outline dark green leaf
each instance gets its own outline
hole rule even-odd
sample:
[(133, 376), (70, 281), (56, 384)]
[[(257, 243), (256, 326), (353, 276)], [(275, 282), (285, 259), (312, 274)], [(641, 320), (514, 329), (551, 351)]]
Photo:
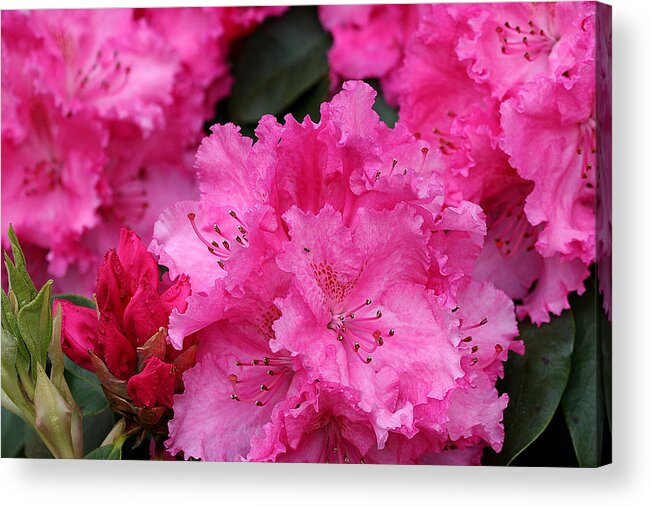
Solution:
[[(159, 264), (158, 267), (159, 277), (159, 281), (162, 281), (162, 279), (165, 273), (169, 272), (169, 268), (163, 265)], [(95, 307), (94, 305), (93, 308)]]
[(95, 302), (92, 300), (83, 296), (75, 294), (57, 294), (52, 296), (52, 300), (65, 300), (70, 302), (78, 306), (94, 309), (96, 308)]
[(26, 425), (22, 419), (9, 411), (2, 408), (1, 413), (1, 458), (10, 458), (19, 457), (23, 451), (25, 443), (25, 431)]
[(370, 80), (369, 84), (376, 90), (377, 94), (373, 108), (383, 122), (389, 127), (393, 128), (398, 119), (398, 114), (396, 109), (388, 104), (385, 99), (378, 81), (376, 80)]
[(64, 376), (75, 401), (82, 412), (83, 418), (84, 452), (89, 452), (98, 447), (112, 429), (114, 423), (111, 409), (102, 389), (100, 382), (95, 374), (77, 365), (66, 357)]
[(320, 118), (320, 105), (327, 100), (330, 83), (330, 79), (326, 76), (321, 79), (310, 89), (293, 103), (288, 111), (297, 121), (302, 122), (305, 117), (309, 115), (313, 122), (318, 122)]
[(576, 328), (574, 350), (572, 356), (570, 376), (562, 400), (562, 409), (572, 440), (579, 465), (583, 467), (595, 467), (600, 464), (604, 414), (602, 387), (600, 371), (601, 365), (597, 331), (597, 301), (594, 275), (586, 281), (587, 290), (583, 296), (570, 298)]
[(486, 457), (485, 464), (492, 465), (508, 465), (542, 433), (551, 420), (555, 411), (559, 404), (569, 376), (574, 337), (574, 325), (572, 313), (566, 310), (560, 317), (553, 317), (551, 322), (539, 328), (528, 322), (520, 324), (520, 336), (524, 340), (526, 351), (524, 356), (511, 355), (505, 369), (505, 377), (498, 387), (509, 395), (509, 404), (504, 413), (505, 441), (501, 453)]
[(25, 433), (24, 431), (25, 447), (25, 455), (27, 458), (38, 459), (49, 459), (54, 457), (38, 435), (31, 427), (24, 425)]
[(606, 314), (602, 309), (602, 300), (600, 297), (599, 302), (600, 335), (601, 349), (602, 373), (605, 406), (609, 428), (612, 430), (612, 323), (608, 318)]
[(113, 445), (109, 445), (100, 447), (92, 451), (85, 456), (84, 459), (103, 460), (108, 460), (111, 453), (113, 449)]
[(108, 406), (108, 402), (105, 396), (97, 376), (93, 373), (77, 365), (66, 357), (65, 360), (65, 371), (64, 375), (74, 399), (81, 410), (84, 418), (98, 414), (105, 410)]
[(83, 421), (84, 452), (88, 453), (100, 446), (111, 430), (114, 424), (113, 411), (107, 406), (104, 410), (96, 414), (84, 416)]
[(118, 438), (114, 445), (107, 445), (96, 449), (92, 451), (85, 456), (85, 459), (104, 460), (120, 460), (122, 456), (122, 446), (124, 443), (124, 438)]
[(330, 37), (320, 25), (315, 7), (292, 7), (284, 16), (269, 19), (247, 38), (242, 43), (241, 50), (234, 66), (235, 81), (229, 102), (230, 117), (238, 124), (244, 123), (255, 124), (265, 114), (281, 114), (300, 97), (318, 83), (329, 72), (326, 54), (330, 44)]

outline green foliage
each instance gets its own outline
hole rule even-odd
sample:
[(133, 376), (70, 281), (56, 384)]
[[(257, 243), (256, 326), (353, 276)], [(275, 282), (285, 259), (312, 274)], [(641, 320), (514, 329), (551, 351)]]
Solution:
[[(612, 432), (612, 325), (604, 311), (599, 310), (600, 317), (599, 322), (599, 334), (601, 350), (602, 383), (603, 385), (604, 403), (607, 416), (608, 426)], [(603, 300), (600, 296), (599, 301), (599, 309), (603, 308)]]
[(163, 265), (159, 264), (158, 267), (159, 278), (159, 282), (163, 282), (162, 281), (164, 274), (169, 272), (169, 268)]
[(122, 445), (117, 446), (113, 445), (107, 445), (98, 448), (92, 451), (85, 456), (84, 459), (99, 460), (120, 460), (122, 455)]
[(324, 76), (311, 88), (294, 102), (288, 110), (287, 113), (292, 115), (297, 121), (301, 122), (306, 116), (310, 117), (312, 121), (317, 122), (320, 120), (320, 107), (323, 102), (327, 101), (328, 97), (328, 93), (330, 86), (330, 81), (328, 77)]
[[(527, 349), (523, 357), (512, 354), (505, 366), (505, 379), (498, 384), (499, 391), (508, 393), (510, 400), (504, 414), (505, 442), (501, 453), (485, 452), (484, 464), (497, 465), (520, 464), (529, 452), (555, 453), (559, 444), (562, 452), (574, 453), (580, 466), (597, 466), (603, 463), (602, 448), (603, 433), (612, 427), (611, 377), (612, 347), (611, 325), (603, 315), (594, 275), (588, 281), (586, 295), (570, 297), (571, 309), (539, 328), (529, 323), (520, 323), (521, 336)], [(70, 438), (61, 438), (72, 431), (78, 440), (82, 432), (70, 429), (77, 405), (83, 430), (83, 454), (88, 459), (122, 459), (125, 439), (117, 424), (111, 432), (115, 419), (97, 376), (63, 357), (58, 340), (56, 319), (52, 319), (50, 300), (66, 300), (83, 307), (96, 308), (93, 300), (73, 294), (52, 295), (51, 281), (38, 291), (29, 275), (16, 235), (10, 226), (8, 233), (13, 256), (4, 253), (10, 290), (2, 295), (2, 395), (2, 452), (2, 456), (52, 457), (52, 453), (43, 442), (43, 437), (70, 447), (65, 454), (81, 455)], [(216, 121), (240, 124), (243, 135), (254, 137), (254, 129), (263, 114), (273, 114), (281, 121), (288, 113), (301, 122), (308, 114), (313, 121), (320, 121), (320, 104), (329, 99), (330, 87), (327, 54), (332, 39), (319, 24), (316, 7), (293, 7), (281, 17), (269, 19), (236, 45), (232, 62), (235, 78), (231, 96), (219, 105)], [(373, 108), (384, 122), (392, 128), (399, 117), (397, 111), (387, 103), (377, 80), (370, 80), (378, 94)], [(43, 414), (52, 412), (60, 428), (54, 428), (42, 427)], [(168, 270), (159, 265), (159, 276)], [(42, 400), (37, 408), (35, 398)]]
[(1, 426), (1, 458), (10, 458), (19, 457), (24, 454), (26, 425), (20, 417), (7, 410), (2, 407), (0, 420)]
[(491, 465), (508, 465), (535, 440), (536, 440), (549, 424), (559, 404), (569, 378), (575, 331), (574, 320), (571, 311), (565, 311), (561, 316), (552, 318), (551, 322), (539, 328), (528, 322), (520, 324), (520, 337), (524, 340), (526, 351), (524, 356), (512, 355), (506, 364), (504, 381), (500, 383), (500, 391), (508, 393), (510, 401), (504, 413), (505, 439), (502, 451), (498, 454), (488, 455), (484, 463)]
[(110, 432), (115, 422), (114, 414), (108, 404), (100, 413), (84, 415), (83, 420), (83, 445), (84, 453), (87, 454), (101, 446), (108, 433)]
[(64, 374), (64, 358), (61, 348), (61, 309), (52, 319), (51, 280), (37, 291), (27, 270), (24, 256), (11, 225), (8, 232), (11, 245), (13, 261), (5, 251), (5, 260), (9, 281), (9, 292), (2, 294), (2, 405), (29, 425), (46, 448), (48, 452), (38, 452), (39, 445), (34, 445), (31, 431), (25, 431), (25, 453), (28, 457), (33, 452), (39, 455), (51, 454), (59, 458), (81, 457), (83, 453), (82, 419), (80, 411), (67, 385)]
[(95, 374), (77, 365), (66, 357), (65, 362), (65, 376), (71, 391), (81, 410), (84, 417), (96, 415), (100, 413), (108, 407), (108, 402), (104, 395), (100, 382)]
[(122, 460), (122, 448), (128, 437), (128, 436), (122, 433), (124, 426), (124, 420), (121, 420), (114, 428), (108, 438), (110, 438), (112, 433), (116, 431), (115, 438), (109, 443), (107, 443), (85, 455), (84, 459), (109, 460)]
[(302, 106), (303, 112), (313, 114), (313, 104), (323, 96), (324, 82), (328, 74), (328, 66), (326, 54), (331, 42), (329, 36), (319, 24), (316, 7), (293, 7), (283, 16), (267, 20), (250, 36), (243, 41), (240, 52), (234, 63), (234, 71), (235, 81), (227, 108), (231, 120), (237, 124), (256, 124), (263, 115), (268, 114), (280, 115), (290, 110), (292, 105), (301, 99), (310, 103), (310, 107)]
[(86, 454), (100, 446), (100, 445), (113, 426), (114, 422), (114, 417), (97, 376), (93, 373), (80, 367), (66, 357), (65, 362), (65, 377), (74, 398), (81, 410), (83, 418), (83, 447)]
[(37, 293), (36, 289), (27, 271), (25, 259), (21, 248), (12, 226), (10, 225), (8, 231), (8, 236), (10, 241), (13, 258), (13, 262), (6, 251), (4, 254), (9, 283), (9, 290), (14, 294), (18, 304), (18, 308), (20, 308), (35, 298)]
[(587, 292), (581, 297), (571, 297), (571, 304), (576, 326), (575, 343), (569, 380), (562, 399), (562, 408), (571, 437), (579, 465), (583, 467), (597, 467), (601, 461), (604, 416), (603, 393), (601, 375), (601, 353), (597, 330), (597, 318), (598, 314), (595, 277), (591, 277), (587, 282)]
[(53, 455), (44, 443), (40, 435), (33, 430), (30, 426), (24, 426), (24, 441), (25, 445), (24, 450), (24, 457), (32, 459), (52, 459)]
[(94, 301), (90, 299), (80, 295), (74, 294), (56, 294), (52, 296), (52, 300), (65, 300), (70, 302), (78, 306), (94, 309), (97, 307)]
[(18, 313), (17, 320), (19, 332), (22, 338), (22, 342), (26, 345), (31, 357), (31, 369), (33, 378), (36, 379), (36, 368), (37, 364), (45, 365), (47, 358), (47, 352), (52, 336), (52, 315), (50, 301), (52, 281), (50, 279), (42, 288), (34, 299), (21, 307)]
[(369, 80), (368, 83), (376, 90), (377, 94), (373, 108), (383, 122), (389, 127), (393, 128), (398, 119), (398, 113), (396, 109), (387, 103), (385, 99), (379, 83), (377, 80)]

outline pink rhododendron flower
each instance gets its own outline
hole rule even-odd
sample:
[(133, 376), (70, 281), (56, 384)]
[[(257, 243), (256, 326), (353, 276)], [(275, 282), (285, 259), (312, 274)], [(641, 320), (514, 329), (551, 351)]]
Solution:
[(612, 78), (612, 26), (611, 11), (603, 6), (597, 6), (596, 23), (596, 32), (598, 36), (595, 49), (595, 60), (597, 64), (596, 117), (598, 126), (596, 139), (597, 153), (596, 167), (597, 171), (596, 175), (597, 207), (596, 205), (597, 271), (599, 290), (603, 297), (603, 305), (608, 318), (612, 318)]
[(7, 135), (2, 138), (3, 167), (12, 168), (3, 172), (2, 226), (5, 231), (11, 221), (21, 235), (21, 239), (41, 248), (56, 248), (65, 243), (70, 235), (76, 235), (97, 224), (98, 218), (95, 212), (101, 201), (97, 187), (105, 162), (104, 149), (107, 143), (107, 137), (98, 123), (86, 114), (65, 117), (49, 97), (40, 95), (23, 96), (18, 111), (21, 117), (21, 125), (30, 133), (19, 138)]
[[(589, 2), (561, 3), (472, 4), (421, 6), (322, 6), (320, 16), (333, 35), (334, 44), (329, 56), (334, 73), (356, 77), (381, 77), (384, 91), (398, 104), (400, 120), (414, 135), (429, 142), (443, 161), (442, 179), (446, 186), (445, 202), (453, 205), (464, 199), (481, 205), (487, 215), (488, 237), (476, 268), (476, 277), (493, 282), (518, 302), (518, 315), (541, 323), (568, 307), (567, 294), (573, 291), (583, 292), (589, 265), (595, 260), (595, 112), (594, 108), (595, 6)], [(538, 146), (535, 152), (547, 155), (532, 157), (531, 146)]]
[(399, 459), (401, 455), (388, 448), (381, 451), (376, 451), (376, 437), (365, 413), (349, 401), (348, 396), (354, 395), (328, 385), (326, 381), (311, 385), (312, 389), (307, 390), (297, 404), (293, 406), (278, 405), (274, 413), (273, 422), (267, 425), (263, 436), (254, 439), (249, 459), (256, 461), (296, 462), (313, 463), (405, 463), (409, 461)]
[[(512, 301), (489, 283), (473, 282), (472, 273), (486, 233), (484, 215), (478, 206), (461, 199), (453, 206), (444, 204), (443, 159), (399, 124), (390, 130), (372, 110), (375, 92), (362, 82), (347, 82), (340, 94), (321, 106), (321, 120), (298, 123), (289, 115), (282, 126), (272, 117), (263, 117), (256, 131), (257, 143), (243, 137), (233, 125), (215, 126), (198, 151), (196, 160), (201, 200), (177, 202), (160, 216), (150, 248), (173, 275), (189, 273), (193, 290), (186, 309), (173, 310), (170, 320), (170, 341), (177, 347), (198, 336), (198, 364), (184, 376), (185, 393), (175, 397), (168, 446), (170, 452), (208, 460), (320, 461), (414, 463), (428, 453), (449, 452), (451, 445), (475, 450), (489, 444), (499, 451), (503, 437), (500, 417), (508, 399), (493, 388), (509, 349), (521, 352)], [(484, 407), (466, 411), (475, 402)]]
[[(569, 92), (547, 80), (538, 80), (519, 92), (518, 96), (505, 102), (501, 109), (505, 151), (510, 154), (510, 164), (517, 168), (519, 175), (534, 182), (532, 193), (528, 195), (524, 209), (530, 223), (534, 226), (544, 223), (535, 247), (543, 256), (550, 257), (557, 253), (568, 259), (579, 258), (587, 264), (595, 259), (595, 178), (596, 128), (592, 110), (594, 98), (593, 89), (577, 92), (578, 84)], [(561, 195), (563, 199), (551, 199), (550, 195)], [(531, 157), (531, 150), (541, 156)], [(573, 107), (568, 109), (569, 100)]]
[[(107, 9), (27, 11), (6, 11), (2, 13), (2, 136), (3, 152), (3, 228), (11, 221), (21, 237), (26, 239), (47, 261), (47, 274), (56, 276), (56, 290), (89, 294), (92, 289), (92, 267), (99, 262), (104, 251), (117, 241), (121, 227), (127, 225), (148, 240), (151, 236), (153, 223), (163, 209), (175, 200), (195, 198), (192, 158), (200, 139), (204, 121), (213, 116), (215, 103), (229, 92), (231, 81), (227, 60), (230, 42), (251, 30), (267, 16), (281, 13), (285, 7), (182, 9)], [(206, 30), (197, 30), (198, 22), (205, 23)]]
[(585, 65), (593, 60), (594, 44), (594, 24), (595, 2), (517, 2), (475, 5), (472, 13), (467, 6), (451, 6), (452, 12), (467, 19), (470, 32), (461, 37), (458, 44), (459, 58), (470, 63), (468, 68), (470, 77), (480, 83), (486, 83), (495, 97), (501, 99), (513, 93), (518, 87), (543, 76), (569, 89), (584, 78), (581, 74)]
[[(273, 301), (275, 296), (282, 293), (287, 280), (280, 276), (281, 283), (264, 288), (257, 295), (252, 282), (244, 298), (229, 296), (220, 284), (205, 300), (211, 311), (210, 322), (196, 333), (199, 345), (198, 364), (184, 376), (185, 392), (174, 400), (175, 416), (169, 425), (170, 435), (168, 450), (174, 454), (182, 451), (185, 458), (193, 457), (208, 460), (231, 461), (245, 458), (249, 452), (251, 439), (268, 421), (275, 405), (295, 396), (305, 382), (304, 375), (300, 373), (300, 366), (285, 352), (274, 353), (269, 346), (274, 334), (272, 325), (279, 312)], [(268, 269), (277, 270), (272, 265)]]
[[(558, 313), (568, 307), (568, 292), (584, 290), (583, 281), (589, 274), (587, 267), (594, 259), (594, 175), (588, 174), (592, 167), (593, 129), (590, 66), (592, 50), (589, 43), (592, 24), (590, 7), (579, 3), (556, 14), (564, 23), (554, 25), (556, 35), (565, 30), (571, 32), (550, 58), (541, 46), (534, 63), (533, 52), (517, 61), (512, 57), (517, 45), (507, 38), (507, 51), (487, 57), (485, 65), (512, 65), (515, 71), (495, 67), (492, 74), (473, 59), (492, 44), (504, 45), (504, 25), (488, 35), (487, 28), (495, 17), (508, 14), (518, 18), (533, 9), (528, 15), (549, 18), (556, 11), (547, 4), (535, 8), (528, 4), (506, 5), (479, 4), (473, 5), (437, 6), (421, 19), (419, 29), (406, 45), (399, 99), (400, 117), (413, 133), (436, 146), (444, 161), (443, 179), (446, 183), (446, 201), (452, 203), (465, 199), (480, 204), (487, 216), (488, 237), (474, 272), (479, 280), (490, 280), (519, 303), (518, 314), (521, 319), (528, 316), (537, 323), (548, 322), (550, 313)], [(541, 147), (573, 146), (556, 150), (555, 156), (532, 157), (531, 144)], [(573, 45), (573, 57), (561, 49), (563, 45)], [(552, 102), (559, 116), (545, 114)], [(531, 36), (519, 45), (533, 44)], [(569, 149), (574, 150), (576, 158), (566, 156)], [(523, 29), (519, 20), (512, 30)]]
[[(268, 17), (282, 14), (288, 8), (283, 6), (263, 6), (263, 7), (145, 8), (136, 10), (135, 16), (146, 21), (178, 54), (184, 70), (181, 77), (188, 81), (194, 89), (194, 94), (210, 99), (210, 103), (205, 103), (209, 118), (215, 103), (228, 94), (232, 81), (227, 59), (231, 42), (240, 37), (244, 36)], [(192, 95), (186, 92), (178, 98), (192, 99)]]
[(360, 79), (375, 78), (380, 79), (388, 100), (395, 104), (397, 83), (394, 76), (402, 62), (404, 47), (411, 34), (418, 26), (419, 16), (431, 7), (427, 5), (324, 5), (319, 7), (319, 17), (324, 26), (333, 35), (333, 44), (328, 55), (332, 75), (340, 79)]
[(193, 339), (188, 340), (184, 349), (180, 352), (166, 344), (169, 313), (176, 309), (184, 310), (187, 305), (186, 300), (190, 294), (190, 285), (187, 277), (180, 277), (174, 282), (161, 287), (157, 263), (134, 232), (122, 229), (117, 250), (112, 249), (107, 252), (98, 273), (95, 297), (97, 309), (77, 306), (67, 301), (56, 301), (54, 305), (62, 307), (62, 350), (77, 364), (96, 373), (113, 408), (119, 413), (130, 417), (133, 421), (157, 432), (165, 432), (163, 415), (172, 407), (172, 395), (182, 390), (181, 373), (194, 364), (196, 348)]

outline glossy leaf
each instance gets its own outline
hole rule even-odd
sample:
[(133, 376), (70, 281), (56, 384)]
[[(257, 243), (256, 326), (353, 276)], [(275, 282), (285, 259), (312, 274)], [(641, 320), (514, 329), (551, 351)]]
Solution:
[(53, 300), (65, 300), (70, 302), (78, 306), (86, 307), (88, 308), (95, 309), (96, 305), (94, 301), (86, 297), (75, 294), (57, 294), (52, 297)]
[(88, 453), (99, 446), (113, 427), (113, 414), (98, 379), (95, 374), (78, 366), (68, 358), (65, 358), (65, 370), (64, 375), (71, 392), (83, 415), (83, 428), (84, 452)]
[(113, 445), (108, 445), (106, 446), (100, 447), (92, 451), (85, 456), (84, 459), (103, 460), (108, 460), (110, 455), (113, 450)]
[(77, 365), (69, 359), (65, 357), (65, 370), (64, 375), (74, 399), (81, 410), (84, 417), (91, 416), (98, 414), (105, 410), (108, 406), (108, 402), (105, 396), (97, 376), (93, 373)]
[(108, 405), (105, 409), (98, 413), (83, 416), (83, 444), (84, 452), (88, 453), (99, 447), (113, 427), (114, 423), (113, 413)]
[(373, 108), (383, 122), (389, 127), (393, 128), (398, 119), (398, 113), (396, 109), (387, 103), (385, 99), (378, 81), (376, 80), (370, 80), (369, 83), (376, 90), (377, 94)]
[(528, 322), (520, 324), (520, 336), (524, 341), (526, 349), (524, 356), (511, 354), (505, 368), (505, 379), (499, 383), (500, 391), (509, 394), (509, 404), (504, 413), (505, 441), (501, 453), (486, 456), (485, 465), (508, 465), (542, 433), (550, 422), (559, 404), (569, 377), (575, 329), (572, 313), (566, 310), (561, 316), (552, 318), (551, 322), (539, 328)]
[(12, 458), (20, 456), (24, 452), (25, 440), (25, 431), (26, 425), (20, 417), (3, 408), (1, 411), (1, 458)]
[(330, 82), (328, 77), (324, 76), (311, 88), (294, 102), (289, 109), (288, 113), (292, 115), (298, 122), (302, 122), (308, 114), (313, 122), (318, 122), (320, 119), (320, 107), (323, 102), (327, 101)]
[(126, 438), (124, 437), (119, 437), (114, 444), (102, 446), (92, 451), (85, 456), (85, 459), (104, 460), (120, 460), (122, 457), (122, 447)]
[(41, 438), (31, 427), (25, 425), (24, 438), (25, 445), (24, 449), (25, 457), (33, 459), (52, 459), (54, 457)]
[(602, 380), (604, 396), (604, 403), (609, 427), (612, 432), (612, 324), (608, 319), (604, 312), (600, 310), (600, 334), (601, 350), (602, 372)]
[(574, 348), (570, 375), (566, 389), (562, 399), (562, 409), (570, 434), (579, 465), (583, 467), (595, 467), (600, 464), (603, 433), (604, 409), (601, 376), (601, 354), (597, 331), (597, 302), (594, 276), (586, 282), (587, 290), (583, 297), (574, 297), (570, 299), (576, 327)]
[(319, 24), (316, 7), (293, 7), (284, 15), (278, 18), (269, 19), (244, 41), (234, 67), (235, 80), (229, 103), (229, 112), (233, 121), (238, 124), (244, 123), (255, 124), (265, 114), (280, 114), (328, 74), (328, 66), (326, 54), (330, 44), (330, 37)]

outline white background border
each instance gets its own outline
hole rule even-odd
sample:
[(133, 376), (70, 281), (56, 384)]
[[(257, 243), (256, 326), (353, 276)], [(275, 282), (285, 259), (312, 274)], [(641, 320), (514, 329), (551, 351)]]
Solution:
[[(92, 462), (58, 462), (42, 460), (0, 460), (0, 499), (3, 505), (114, 505), (143, 503), (148, 506), (192, 506), (201, 504), (234, 507), (256, 503), (266, 507), (278, 505), (360, 505), (416, 505), (549, 506), (651, 505), (651, 408), (651, 389), (647, 372), (651, 372), (651, 306), (648, 298), (650, 283), (651, 191), (649, 149), (651, 145), (651, 74), (651, 2), (644, 0), (612, 0), (614, 38), (614, 161), (613, 165), (614, 197), (614, 430), (613, 455), (615, 464), (598, 470), (560, 469), (527, 469), (367, 466), (287, 465), (200, 463)], [(5, 2), (5, 8), (177, 6), (183, 1), (108, 0), (91, 2), (61, 0)], [(284, 4), (276, 1), (212, 1), (192, 0), (189, 5)], [(315, 2), (295, 1), (291, 4), (307, 4)]]

